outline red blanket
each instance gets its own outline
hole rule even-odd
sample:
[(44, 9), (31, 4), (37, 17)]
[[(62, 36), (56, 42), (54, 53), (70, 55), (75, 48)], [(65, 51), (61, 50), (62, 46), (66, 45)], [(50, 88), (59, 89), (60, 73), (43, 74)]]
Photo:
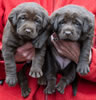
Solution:
[(37, 79), (34, 79), (29, 77), (29, 85), (31, 88), (31, 92), (29, 96), (25, 99), (22, 97), (21, 96), (21, 91), (19, 85), (17, 85), (14, 87), (8, 87), (8, 86), (5, 82), (3, 86), (0, 86), (0, 100), (96, 100), (96, 83), (93, 83), (85, 80), (79, 79), (77, 93), (78, 94), (74, 97), (72, 93), (72, 89), (71, 85), (67, 86), (65, 89), (64, 94), (59, 94), (61, 93), (57, 92), (54, 94), (50, 95), (46, 95), (43, 93), (44, 87), (42, 86), (38, 86), (37, 83)]

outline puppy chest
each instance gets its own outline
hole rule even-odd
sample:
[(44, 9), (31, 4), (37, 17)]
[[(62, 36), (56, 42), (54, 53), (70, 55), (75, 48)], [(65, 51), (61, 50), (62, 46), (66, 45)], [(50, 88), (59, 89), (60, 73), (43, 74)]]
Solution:
[(60, 67), (60, 69), (64, 69), (68, 66), (67, 65), (72, 61), (64, 57), (60, 56), (56, 50), (52, 50), (54, 57), (59, 65)]

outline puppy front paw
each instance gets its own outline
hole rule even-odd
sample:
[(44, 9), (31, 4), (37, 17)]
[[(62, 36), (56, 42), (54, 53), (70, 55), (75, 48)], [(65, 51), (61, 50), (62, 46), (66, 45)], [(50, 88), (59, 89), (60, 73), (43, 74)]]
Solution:
[(29, 95), (31, 91), (31, 89), (27, 87), (25, 87), (21, 90), (22, 94), (22, 95), (25, 99), (25, 97), (29, 96)]
[(32, 67), (29, 73), (30, 76), (34, 78), (38, 78), (44, 75), (43, 74), (43, 73), (41, 69), (36, 67)]
[(6, 76), (6, 78), (5, 82), (10, 86), (15, 86), (17, 82), (17, 76)]
[(64, 94), (64, 89), (66, 85), (65, 83), (64, 85), (64, 81), (60, 81), (56, 86), (57, 91), (61, 93), (62, 94)]
[(90, 71), (89, 65), (86, 63), (79, 63), (77, 66), (77, 72), (81, 74), (81, 75), (85, 75), (89, 73), (88, 72)]
[(55, 86), (48, 86), (44, 89), (44, 93), (47, 94), (51, 94), (55, 92)]

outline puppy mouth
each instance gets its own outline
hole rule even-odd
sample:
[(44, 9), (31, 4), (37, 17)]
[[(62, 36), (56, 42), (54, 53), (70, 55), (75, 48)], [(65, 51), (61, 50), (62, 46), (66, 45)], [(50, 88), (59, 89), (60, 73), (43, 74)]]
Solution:
[(59, 40), (70, 41), (78, 41), (79, 38), (74, 38), (73, 36), (71, 37), (66, 37), (62, 38), (64, 37), (59, 37)]
[(72, 39), (72, 35), (66, 35), (63, 33), (60, 35), (58, 35), (59, 40), (71, 40)]
[(65, 37), (67, 38), (59, 38), (59, 40), (61, 40), (66, 41), (64, 40), (69, 41), (74, 41), (72, 39)]
[(66, 41), (64, 40), (69, 41), (76, 41), (78, 39), (76, 39), (72, 36), (65, 36), (63, 37), (59, 37), (59, 40), (63, 40)]
[(28, 34), (23, 32), (25, 34), (21, 34), (17, 33), (19, 38), (21, 39), (28, 40), (35, 40), (33, 39), (37, 38), (38, 34), (36, 33), (37, 34), (33, 33), (35, 34), (32, 33), (31, 32), (29, 36)]

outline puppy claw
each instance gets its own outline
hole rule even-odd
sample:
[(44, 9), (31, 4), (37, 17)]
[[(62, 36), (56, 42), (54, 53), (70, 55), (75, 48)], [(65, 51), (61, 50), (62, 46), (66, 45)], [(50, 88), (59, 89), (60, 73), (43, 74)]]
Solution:
[(43, 74), (43, 73), (41, 69), (39, 67), (38, 69), (36, 68), (37, 69), (34, 68), (32, 69), (31, 70), (29, 73), (30, 76), (34, 78), (39, 78), (44, 75)]
[(35, 75), (35, 77), (39, 78), (40, 77), (40, 73), (38, 72), (36, 72)]
[(34, 78), (36, 77), (35, 72), (31, 72), (28, 74)]
[(33, 72), (28, 74), (30, 75), (30, 76), (34, 78), (39, 78), (44, 75), (43, 74), (43, 73), (40, 74), (39, 72)]

